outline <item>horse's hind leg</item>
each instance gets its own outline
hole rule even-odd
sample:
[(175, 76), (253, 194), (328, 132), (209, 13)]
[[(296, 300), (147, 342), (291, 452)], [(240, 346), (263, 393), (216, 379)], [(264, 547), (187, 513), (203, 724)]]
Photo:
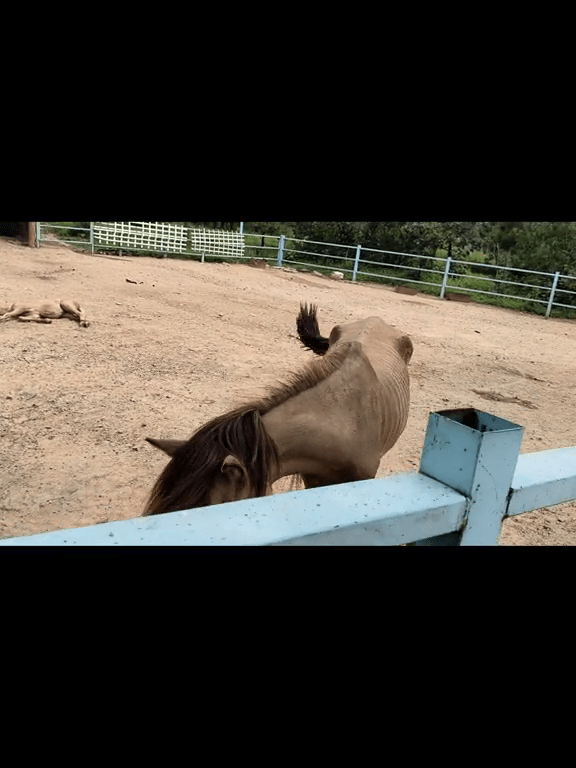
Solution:
[(20, 305), (12, 304), (9, 310), (0, 316), (0, 322), (6, 322), (13, 318), (17, 318), (22, 313), (30, 311), (30, 307), (25, 305)]
[(78, 302), (69, 300), (60, 300), (60, 306), (65, 313), (68, 313), (65, 316), (71, 317), (79, 322), (80, 326), (85, 327), (89, 327), (89, 322), (86, 318), (86, 314)]
[(0, 322), (5, 322), (11, 319), (16, 319), (23, 322), (30, 321), (50, 323), (52, 321), (41, 318), (37, 311), (31, 309), (29, 305), (13, 305), (10, 310), (0, 317)]
[(25, 322), (31, 321), (45, 324), (49, 324), (53, 321), (47, 318), (43, 318), (39, 313), (35, 312), (29, 312), (29, 313), (17, 316), (18, 321)]

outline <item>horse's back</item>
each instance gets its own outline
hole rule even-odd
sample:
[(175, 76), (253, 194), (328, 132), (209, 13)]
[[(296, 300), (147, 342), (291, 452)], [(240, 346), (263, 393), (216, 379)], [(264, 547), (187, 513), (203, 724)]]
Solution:
[(370, 432), (366, 419), (378, 426), (380, 455), (388, 451), (394, 444), (405, 427), (409, 413), (410, 390), (408, 366), (413, 350), (412, 342), (409, 336), (386, 323), (379, 317), (373, 316), (363, 320), (333, 327), (330, 337), (330, 347), (327, 354), (334, 353), (346, 343), (350, 350), (343, 363), (340, 372), (330, 383), (333, 394), (340, 386), (341, 398), (347, 397), (345, 405), (351, 421), (361, 420), (363, 431)]
[(385, 322), (379, 316), (370, 316), (368, 318), (350, 323), (334, 326), (329, 337), (330, 347), (334, 351), (339, 344), (357, 342), (361, 344), (365, 353), (370, 360), (377, 360), (384, 352), (387, 359), (390, 348), (394, 348), (406, 364), (410, 361), (413, 351), (412, 341), (408, 335), (398, 330), (393, 326)]

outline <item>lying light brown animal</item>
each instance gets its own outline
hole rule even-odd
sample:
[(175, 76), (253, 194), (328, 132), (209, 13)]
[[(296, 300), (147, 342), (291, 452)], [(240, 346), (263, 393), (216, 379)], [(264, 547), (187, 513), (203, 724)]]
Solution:
[(77, 320), (81, 327), (88, 327), (90, 324), (83, 309), (77, 301), (73, 300), (58, 300), (54, 301), (45, 301), (36, 305), (24, 304), (13, 304), (6, 313), (0, 316), (0, 322), (5, 322), (11, 319), (17, 319), (20, 321), (32, 321), (40, 323), (51, 323), (53, 319), (66, 318)]

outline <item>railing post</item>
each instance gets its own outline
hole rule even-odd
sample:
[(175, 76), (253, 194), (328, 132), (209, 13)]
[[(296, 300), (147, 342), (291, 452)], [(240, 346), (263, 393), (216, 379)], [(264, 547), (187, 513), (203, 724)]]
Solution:
[(358, 269), (359, 261), (360, 261), (361, 245), (358, 245), (356, 251), (355, 259), (352, 277), (352, 281), (355, 282)]
[(452, 261), (451, 257), (447, 257), (446, 262), (440, 294), (440, 298), (443, 299), (444, 297), (446, 287), (450, 270), (451, 261)]
[(282, 266), (283, 255), (285, 242), (285, 237), (284, 235), (280, 235), (280, 237), (278, 247), (278, 257), (277, 264), (279, 267)]
[(28, 247), (37, 247), (36, 230), (36, 222), (28, 222)]
[(468, 497), (468, 512), (462, 531), (433, 539), (427, 539), (414, 543), (419, 546), (442, 545), (497, 545), (503, 520), (507, 510), (508, 497), (517, 463), (524, 428), (506, 420), (472, 408), (466, 408), (438, 412), (430, 414), (419, 471)]
[(557, 287), (558, 279), (559, 281), (560, 272), (556, 272), (554, 276), (553, 283), (551, 288), (549, 301), (547, 307), (545, 316), (547, 319), (550, 315), (553, 303), (554, 295)]

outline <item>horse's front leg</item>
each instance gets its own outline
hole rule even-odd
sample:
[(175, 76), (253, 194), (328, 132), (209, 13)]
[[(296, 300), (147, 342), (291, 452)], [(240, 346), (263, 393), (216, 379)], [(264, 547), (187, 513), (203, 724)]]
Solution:
[(372, 479), (375, 477), (375, 473), (361, 471), (356, 468), (348, 468), (346, 469), (332, 472), (326, 475), (303, 474), (302, 478), (306, 489), (321, 487), (329, 485), (345, 483), (361, 480)]

